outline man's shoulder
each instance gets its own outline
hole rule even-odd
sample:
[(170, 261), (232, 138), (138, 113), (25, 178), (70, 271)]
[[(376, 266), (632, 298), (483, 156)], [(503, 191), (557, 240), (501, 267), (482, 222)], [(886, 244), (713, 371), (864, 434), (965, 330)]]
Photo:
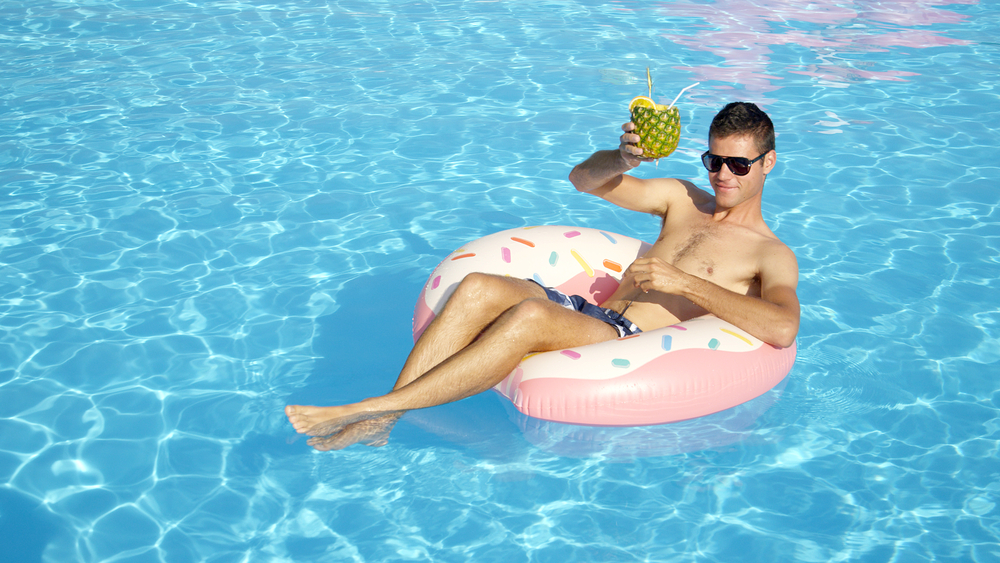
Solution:
[(780, 239), (761, 219), (759, 223), (750, 225), (738, 225), (732, 235), (737, 238), (740, 245), (752, 255), (757, 255), (761, 262), (793, 265), (797, 270), (797, 263), (795, 255), (791, 248)]
[(781, 240), (761, 219), (759, 223), (748, 225), (741, 225), (745, 242), (759, 249), (764, 252), (777, 253), (792, 253), (790, 247)]
[(774, 268), (779, 268), (798, 273), (798, 265), (796, 256), (793, 250), (776, 236), (768, 230), (769, 236), (765, 236), (758, 247), (761, 268), (769, 267)]
[(794, 251), (771, 231), (762, 245), (769, 251), (788, 255), (794, 257)]

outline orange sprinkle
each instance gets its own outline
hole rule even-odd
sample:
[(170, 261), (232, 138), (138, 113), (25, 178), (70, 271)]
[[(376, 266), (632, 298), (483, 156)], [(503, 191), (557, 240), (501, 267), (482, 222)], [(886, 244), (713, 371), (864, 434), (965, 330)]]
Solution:
[(464, 254), (456, 256), (450, 259), (453, 261), (458, 260), (464, 258), (468, 258), (476, 256), (476, 254), (474, 253), (466, 253), (468, 254)]
[(622, 266), (616, 262), (606, 259), (603, 261), (603, 265), (607, 268), (615, 272), (622, 272)]
[(521, 238), (515, 237), (511, 237), (511, 240), (525, 245), (534, 248), (535, 244), (532, 242)]

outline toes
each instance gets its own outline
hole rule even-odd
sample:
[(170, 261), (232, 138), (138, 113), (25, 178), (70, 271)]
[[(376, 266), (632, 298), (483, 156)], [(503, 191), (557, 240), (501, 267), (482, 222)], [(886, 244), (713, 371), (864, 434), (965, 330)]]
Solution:
[(388, 437), (384, 437), (363, 443), (368, 446), (375, 447), (380, 447), (385, 446), (388, 442)]
[(286, 416), (297, 432), (302, 433), (309, 425), (307, 422), (307, 418), (304, 414), (300, 414), (298, 408), (292, 405), (288, 405), (285, 409)]
[(288, 418), (293, 427), (297, 432), (301, 434), (306, 433), (312, 426), (307, 420), (299, 417), (292, 418)]
[(341, 450), (355, 442), (345, 439), (339, 434), (332, 436), (311, 437), (306, 443), (319, 451)]
[(333, 448), (329, 446), (330, 439), (323, 437), (313, 437), (308, 440), (307, 443), (310, 446), (319, 451), (328, 451)]

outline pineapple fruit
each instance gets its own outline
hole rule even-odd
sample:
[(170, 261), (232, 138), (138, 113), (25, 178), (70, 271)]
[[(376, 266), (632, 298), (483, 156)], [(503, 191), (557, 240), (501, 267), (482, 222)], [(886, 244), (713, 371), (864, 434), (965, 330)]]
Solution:
[(631, 115), (631, 120), (635, 126), (634, 133), (639, 135), (640, 140), (637, 146), (643, 149), (642, 157), (656, 159), (670, 155), (678, 146), (681, 128), (679, 110), (675, 105), (667, 106), (655, 103), (650, 97), (638, 96), (631, 101), (629, 108)]

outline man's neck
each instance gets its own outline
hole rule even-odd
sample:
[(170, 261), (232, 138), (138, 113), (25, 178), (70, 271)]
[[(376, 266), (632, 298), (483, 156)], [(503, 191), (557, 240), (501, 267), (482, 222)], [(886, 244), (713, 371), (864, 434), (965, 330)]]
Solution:
[(712, 213), (712, 220), (717, 223), (724, 223), (748, 226), (759, 224), (764, 224), (760, 198), (756, 198), (742, 202), (735, 206), (727, 208), (720, 207), (717, 203)]

